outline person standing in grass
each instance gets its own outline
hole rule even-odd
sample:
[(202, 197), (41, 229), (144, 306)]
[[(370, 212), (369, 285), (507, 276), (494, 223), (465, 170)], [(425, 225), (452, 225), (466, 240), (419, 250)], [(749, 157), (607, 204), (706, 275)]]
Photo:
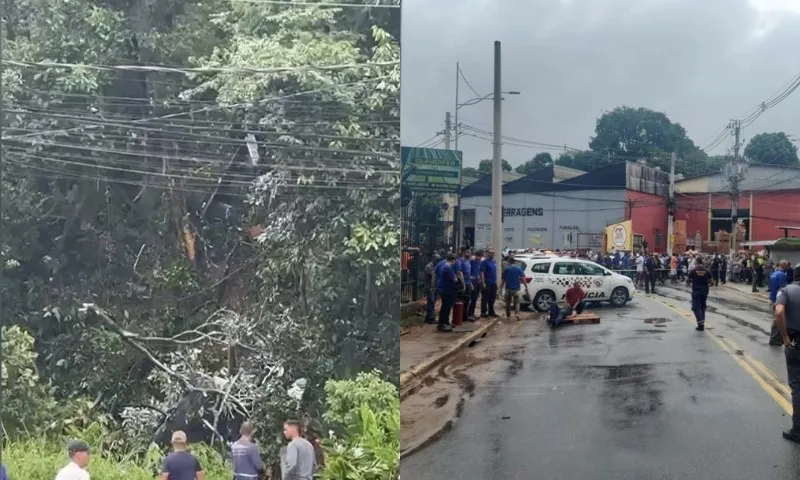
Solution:
[(9, 480), (6, 469), (4, 464), (0, 464), (0, 480)]
[(188, 445), (186, 433), (182, 431), (175, 431), (172, 436), (171, 442), (174, 450), (166, 456), (164, 460), (160, 480), (205, 480), (205, 474), (198, 459), (188, 451)]
[(73, 440), (68, 443), (67, 448), (70, 462), (59, 471), (54, 480), (90, 480), (90, 475), (86, 470), (89, 460), (89, 456), (90, 448), (87, 443), (79, 440)]

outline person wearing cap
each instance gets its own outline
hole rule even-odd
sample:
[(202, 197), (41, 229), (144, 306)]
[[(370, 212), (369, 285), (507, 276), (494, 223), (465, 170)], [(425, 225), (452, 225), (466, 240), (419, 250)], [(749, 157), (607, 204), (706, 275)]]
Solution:
[(246, 420), (240, 427), (240, 438), (232, 446), (232, 460), (233, 462), (234, 480), (254, 480), (265, 477), (266, 468), (261, 458), (258, 447), (254, 442), (254, 436), (256, 431), (254, 423)]
[(173, 451), (166, 456), (163, 462), (162, 472), (159, 480), (205, 480), (205, 475), (198, 459), (188, 451), (188, 445), (186, 433), (179, 430), (172, 433), (171, 442)]
[(90, 475), (86, 470), (89, 460), (90, 449), (87, 443), (80, 440), (72, 440), (67, 444), (67, 449), (70, 461), (67, 465), (60, 469), (54, 480), (90, 480)]

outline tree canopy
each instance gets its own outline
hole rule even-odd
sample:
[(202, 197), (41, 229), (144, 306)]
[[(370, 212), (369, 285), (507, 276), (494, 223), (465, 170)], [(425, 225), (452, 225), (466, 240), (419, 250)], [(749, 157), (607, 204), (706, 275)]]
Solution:
[(553, 159), (550, 153), (546, 152), (542, 152), (537, 154), (530, 160), (516, 167), (515, 172), (523, 174), (529, 174), (553, 163)]
[[(477, 170), (480, 176), (491, 175), (492, 171), (492, 165), (493, 161), (490, 159), (480, 160)], [(503, 171), (508, 172), (514, 170), (507, 160), (503, 159), (502, 162), (502, 167)]]
[(756, 135), (751, 138), (744, 150), (744, 155), (748, 161), (764, 165), (781, 166), (797, 166), (800, 162), (797, 146), (790, 140), (784, 132), (776, 133), (761, 133)]

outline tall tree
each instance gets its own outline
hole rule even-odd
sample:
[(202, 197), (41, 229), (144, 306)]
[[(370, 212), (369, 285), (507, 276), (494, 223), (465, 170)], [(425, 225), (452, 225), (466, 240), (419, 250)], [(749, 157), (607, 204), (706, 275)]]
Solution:
[(744, 150), (744, 155), (750, 161), (759, 164), (781, 166), (794, 166), (800, 163), (797, 146), (793, 144), (784, 132), (776, 133), (760, 133), (751, 138)]
[(531, 159), (523, 164), (516, 167), (515, 171), (522, 174), (529, 174), (533, 172), (549, 165), (553, 163), (553, 159), (550, 153), (546, 152), (540, 152)]
[(597, 154), (591, 151), (578, 151), (574, 152), (564, 153), (559, 156), (555, 163), (561, 166), (571, 168), (588, 172), (607, 164), (608, 155)]
[[(484, 159), (486, 160), (481, 160), (477, 169), (481, 176), (491, 175), (492, 171), (492, 165), (493, 161), (489, 159)], [(502, 161), (502, 167), (503, 171), (508, 172), (513, 170), (512, 166), (504, 159)]]
[(478, 178), (482, 176), (481, 172), (479, 172), (477, 168), (473, 167), (466, 167), (462, 168), (462, 176), (465, 177)]
[(603, 114), (597, 121), (594, 135), (590, 142), (590, 149), (598, 154), (607, 154), (606, 159), (598, 159), (599, 165), (625, 160), (646, 160), (649, 166), (657, 166), (668, 170), (670, 163), (670, 153), (675, 152), (678, 156), (676, 170), (689, 176), (704, 170), (707, 155), (697, 147), (687, 135), (686, 130), (678, 123), (674, 123), (663, 113), (644, 108), (635, 108), (623, 106)]

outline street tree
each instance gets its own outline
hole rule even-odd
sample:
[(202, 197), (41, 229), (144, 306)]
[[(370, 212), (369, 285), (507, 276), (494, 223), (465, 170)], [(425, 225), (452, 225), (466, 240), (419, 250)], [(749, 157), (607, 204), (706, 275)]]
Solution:
[(790, 140), (784, 132), (779, 132), (775, 133), (761, 133), (756, 135), (751, 138), (744, 150), (745, 157), (751, 162), (764, 165), (785, 166), (795, 166), (800, 163), (797, 146)]
[(546, 152), (541, 152), (537, 154), (530, 160), (521, 165), (517, 166), (515, 170), (517, 173), (526, 174), (526, 175), (552, 164), (553, 163), (553, 159), (550, 153)]
[[(492, 171), (492, 165), (493, 161), (489, 159), (479, 161), (478, 171), (480, 176), (491, 175)], [(513, 170), (512, 166), (504, 159), (502, 161), (502, 168), (504, 172), (509, 172)]]

